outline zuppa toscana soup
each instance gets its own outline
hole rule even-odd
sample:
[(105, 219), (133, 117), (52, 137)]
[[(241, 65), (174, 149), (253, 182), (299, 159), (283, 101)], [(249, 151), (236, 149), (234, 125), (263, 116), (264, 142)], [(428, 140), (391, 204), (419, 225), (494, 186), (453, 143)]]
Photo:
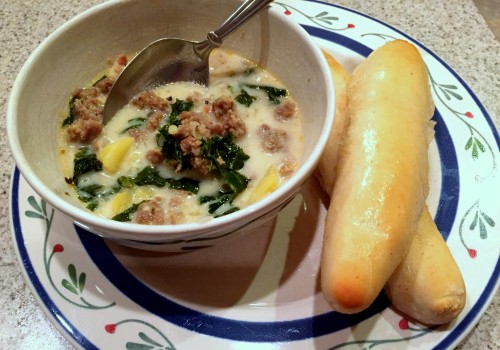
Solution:
[(156, 225), (201, 222), (234, 212), (255, 202), (272, 192), (288, 179), (296, 169), (302, 153), (302, 131), (300, 114), (295, 103), (284, 86), (267, 71), (237, 54), (218, 49), (210, 56), (210, 85), (205, 87), (192, 83), (172, 83), (139, 93), (104, 126), (102, 120), (102, 111), (106, 97), (114, 81), (127, 62), (126, 56), (120, 55), (106, 74), (89, 87), (78, 89), (73, 93), (69, 103), (69, 113), (63, 121), (60, 142), (61, 163), (66, 181), (71, 188), (67, 193), (97, 215), (114, 220)]

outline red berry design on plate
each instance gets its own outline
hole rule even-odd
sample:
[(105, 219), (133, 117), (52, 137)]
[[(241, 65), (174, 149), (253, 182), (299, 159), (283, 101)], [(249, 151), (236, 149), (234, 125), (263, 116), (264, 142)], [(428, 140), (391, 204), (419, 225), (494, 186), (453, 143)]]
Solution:
[(107, 324), (106, 326), (105, 324), (105, 328), (104, 326), (106, 332), (110, 334), (114, 334), (116, 329), (116, 325), (114, 324)]
[(404, 318), (399, 321), (399, 327), (401, 330), (405, 330), (409, 329), (409, 325), (408, 320)]
[(471, 112), (467, 112), (466, 111), (465, 116), (471, 119), (475, 117), (474, 116)]
[(347, 28), (351, 29), (356, 27), (355, 26), (355, 25), (350, 23), (347, 25)]
[(64, 246), (60, 244), (56, 244), (55, 246), (54, 244), (53, 251), (55, 253), (60, 253), (64, 251)]
[(477, 257), (477, 251), (474, 249), (468, 249), (468, 253), (470, 257), (474, 259), (475, 258)]
[(291, 15), (292, 12), (291, 11), (287, 9), (288, 10), (285, 10), (284, 14), (287, 15)]

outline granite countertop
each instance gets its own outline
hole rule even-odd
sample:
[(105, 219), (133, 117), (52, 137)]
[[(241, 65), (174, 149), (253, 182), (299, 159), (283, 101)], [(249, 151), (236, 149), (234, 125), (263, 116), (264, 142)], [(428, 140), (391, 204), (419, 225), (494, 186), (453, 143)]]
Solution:
[[(16, 75), (29, 55), (44, 38), (63, 23), (78, 13), (103, 1), (99, 0), (33, 0), (29, 1), (3, 0), (0, 4), (0, 131), (0, 210), (0, 304), (2, 308), (0, 315), (0, 349), (70, 349), (71, 346), (49, 321), (37, 304), (22, 275), (12, 243), (8, 212), (10, 178), (14, 163), (9, 149), (6, 132), (6, 110), (8, 97)], [(470, 85), (493, 119), (498, 130), (500, 125), (500, 104), (497, 99), (500, 94), (500, 45), (471, 0), (445, 1), (441, 0), (339, 0), (334, 3), (351, 8), (382, 20), (401, 30), (421, 42), (444, 60)], [(469, 335), (458, 349), (500, 349), (500, 293), (497, 292), (493, 302)]]

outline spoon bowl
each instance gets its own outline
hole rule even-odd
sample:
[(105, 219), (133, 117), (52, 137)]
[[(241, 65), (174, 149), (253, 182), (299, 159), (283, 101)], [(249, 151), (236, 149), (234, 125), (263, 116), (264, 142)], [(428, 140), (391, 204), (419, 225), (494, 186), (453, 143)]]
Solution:
[(206, 40), (200, 42), (184, 40), (177, 38), (168, 38), (160, 39), (148, 45), (135, 56), (120, 74), (112, 87), (106, 100), (103, 112), (103, 123), (106, 124), (113, 117), (115, 113), (129, 102), (137, 93), (165, 84), (179, 82), (193, 82), (207, 86), (209, 77), (209, 55), (213, 49), (221, 46), (224, 39), (270, 3), (273, 0), (247, 0), (216, 30), (208, 33)]
[(208, 85), (208, 59), (204, 59), (198, 56), (194, 50), (195, 42), (178, 39), (161, 39), (154, 42), (142, 51), (130, 62), (114, 84), (105, 103), (103, 120), (105, 124), (111, 119), (116, 112), (124, 106), (137, 94), (142, 91), (150, 89), (162, 84), (186, 81), (191, 81), (203, 85)]

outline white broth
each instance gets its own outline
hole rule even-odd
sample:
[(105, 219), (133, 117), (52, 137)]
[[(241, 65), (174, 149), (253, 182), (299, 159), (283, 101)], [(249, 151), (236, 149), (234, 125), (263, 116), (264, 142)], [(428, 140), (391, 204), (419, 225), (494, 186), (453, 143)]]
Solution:
[(236, 54), (218, 49), (210, 56), (210, 85), (205, 87), (192, 83), (173, 83), (140, 93), (127, 105), (118, 112), (106, 126), (102, 125), (102, 107), (113, 81), (126, 63), (125, 56), (119, 56), (105, 76), (92, 86), (75, 91), (70, 102), (70, 112), (63, 122), (60, 144), (62, 169), (70, 190), (68, 194), (97, 215), (115, 220), (149, 224), (175, 224), (207, 221), (219, 216), (228, 214), (252, 204), (275, 190), (293, 174), (301, 158), (303, 145), (300, 113), (285, 87), (266, 70)]

